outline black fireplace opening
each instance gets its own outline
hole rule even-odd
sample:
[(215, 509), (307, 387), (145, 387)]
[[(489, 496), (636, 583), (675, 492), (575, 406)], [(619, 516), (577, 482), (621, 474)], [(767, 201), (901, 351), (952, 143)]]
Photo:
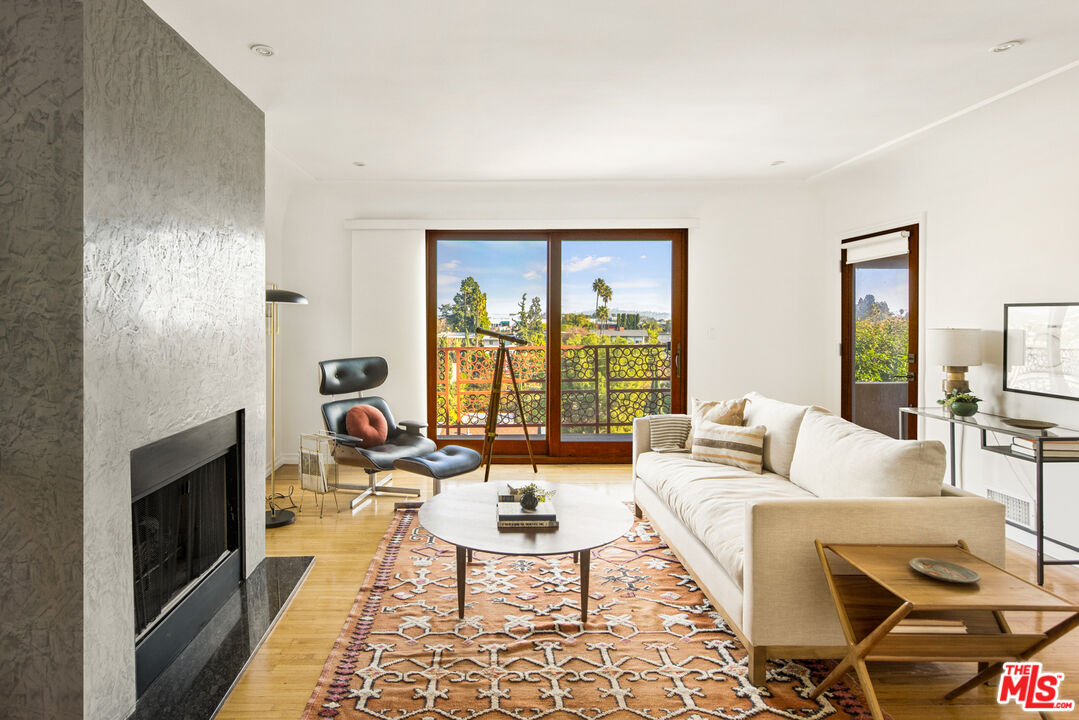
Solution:
[(204, 423), (131, 452), (132, 544), (136, 646), (136, 684), (139, 697), (210, 620), (243, 580), (243, 410)]

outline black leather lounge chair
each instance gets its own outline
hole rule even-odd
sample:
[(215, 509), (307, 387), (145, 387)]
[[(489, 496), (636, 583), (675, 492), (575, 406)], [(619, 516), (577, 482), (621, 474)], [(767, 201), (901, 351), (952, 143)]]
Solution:
[[(335, 437), (334, 450), (335, 460), (342, 465), (362, 467), (368, 473), (368, 485), (338, 484), (339, 489), (359, 492), (349, 504), (354, 507), (373, 495), (386, 494), (417, 496), (422, 492), (417, 489), (386, 486), (392, 475), (377, 479), (378, 473), (392, 471), (396, 459), (428, 455), (436, 449), (434, 441), (424, 436), (421, 431), (427, 427), (427, 423), (412, 421), (397, 422), (385, 400), (380, 397), (363, 397), (361, 392), (380, 386), (388, 376), (388, 364), (383, 357), (358, 357), (323, 361), (319, 363), (320, 375), (320, 394), (327, 396), (356, 392), (358, 396), (326, 402), (321, 407), (326, 430)], [(385, 444), (372, 447), (360, 447), (360, 440), (348, 435), (345, 418), (350, 409), (359, 404), (370, 405), (379, 410), (387, 420), (388, 432)]]

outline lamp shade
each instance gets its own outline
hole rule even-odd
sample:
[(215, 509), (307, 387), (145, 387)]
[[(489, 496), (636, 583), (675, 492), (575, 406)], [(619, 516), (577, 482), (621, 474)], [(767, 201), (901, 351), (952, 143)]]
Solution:
[(292, 291), (274, 288), (268, 288), (266, 291), (266, 303), (273, 303), (307, 304), (308, 301), (306, 297), (296, 292)]
[(933, 365), (967, 367), (981, 365), (981, 330), (976, 328), (935, 328), (927, 330), (927, 339), (929, 348), (928, 357), (929, 363)]

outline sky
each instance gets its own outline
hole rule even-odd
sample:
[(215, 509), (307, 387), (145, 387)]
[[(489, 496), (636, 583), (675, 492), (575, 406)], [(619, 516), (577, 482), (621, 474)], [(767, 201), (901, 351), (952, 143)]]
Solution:
[[(614, 291), (609, 306), (624, 311), (643, 311), (669, 314), (671, 310), (671, 244), (665, 241), (562, 241), (562, 311), (592, 314), (596, 300), (591, 285), (596, 278), (602, 277)], [(437, 243), (437, 301), (439, 305), (451, 302), (464, 277), (473, 276), (487, 295), (488, 314), (494, 322), (517, 312), (522, 293), (539, 297), (546, 312), (547, 246), (546, 241), (506, 240), (444, 240)]]
[(889, 309), (892, 313), (907, 309), (909, 297), (908, 286), (908, 269), (877, 269), (857, 268), (855, 294), (857, 300), (869, 294), (874, 295), (876, 300), (887, 302)]

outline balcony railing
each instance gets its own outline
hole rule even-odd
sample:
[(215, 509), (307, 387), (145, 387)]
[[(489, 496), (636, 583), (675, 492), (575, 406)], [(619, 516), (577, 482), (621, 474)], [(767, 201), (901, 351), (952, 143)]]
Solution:
[[(609, 435), (630, 433), (633, 417), (671, 412), (671, 359), (667, 344), (641, 345), (611, 345), (565, 346), (560, 350), (561, 380), (560, 412), (562, 435)], [(482, 435), (485, 425), (493, 375), (496, 348), (470, 346), (437, 348), (438, 368), (436, 393), (438, 436)], [(512, 349), (511, 354), (530, 433), (545, 434), (548, 384), (545, 347), (525, 346)], [(522, 426), (508, 371), (504, 375), (498, 422), (498, 431), (510, 433)]]

